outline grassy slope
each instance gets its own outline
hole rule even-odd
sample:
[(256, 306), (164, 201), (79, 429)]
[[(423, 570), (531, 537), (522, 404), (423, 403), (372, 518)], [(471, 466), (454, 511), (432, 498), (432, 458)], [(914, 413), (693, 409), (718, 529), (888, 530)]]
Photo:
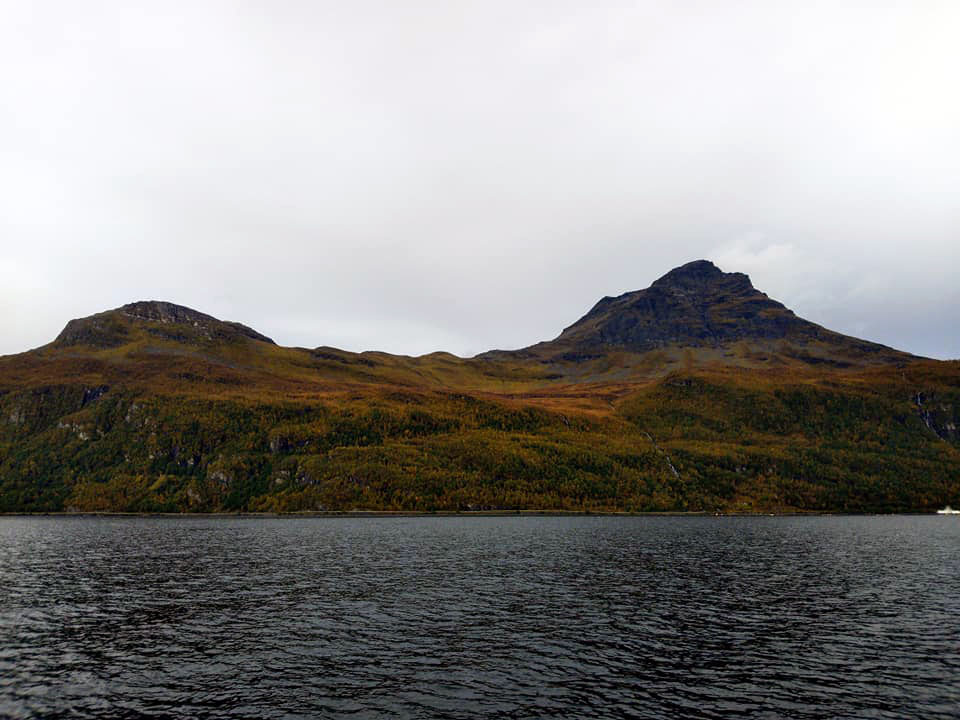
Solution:
[(0, 510), (227, 510), (547, 508), (605, 510), (920, 510), (960, 501), (960, 457), (956, 429), (960, 407), (960, 364), (925, 361), (855, 370), (798, 360), (789, 348), (740, 344), (721, 351), (662, 350), (643, 357), (620, 353), (585, 363), (550, 364), (508, 356), (487, 360), (465, 360), (441, 352), (419, 358), (278, 347), (244, 338), (223, 343), (179, 332), (174, 340), (145, 324), (118, 317), (123, 343), (112, 347), (54, 346), (0, 360)]

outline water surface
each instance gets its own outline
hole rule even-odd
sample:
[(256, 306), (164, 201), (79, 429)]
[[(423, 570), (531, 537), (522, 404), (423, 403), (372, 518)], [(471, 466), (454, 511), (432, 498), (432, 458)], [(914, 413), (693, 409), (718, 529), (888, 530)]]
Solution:
[(302, 717), (560, 717), (953, 718), (960, 716), (960, 519), (941, 517), (465, 517), (269, 519), (65, 518), (0, 518), (0, 716), (297, 718)]

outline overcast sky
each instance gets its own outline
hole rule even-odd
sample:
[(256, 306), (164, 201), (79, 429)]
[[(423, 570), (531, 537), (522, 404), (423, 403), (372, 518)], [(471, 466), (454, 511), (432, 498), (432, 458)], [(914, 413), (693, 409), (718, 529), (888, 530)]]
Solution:
[(960, 357), (960, 3), (912, 1), (707, 2), (283, 0), (103, 1), (6, 0), (0, 14), (0, 353), (18, 352), (50, 341), (67, 321), (139, 299), (165, 299), (250, 325), (283, 344), (420, 354), (442, 348), (463, 355), (551, 339), (603, 297), (643, 287), (673, 267), (700, 257), (751, 275), (755, 285), (811, 321), (934, 358)]

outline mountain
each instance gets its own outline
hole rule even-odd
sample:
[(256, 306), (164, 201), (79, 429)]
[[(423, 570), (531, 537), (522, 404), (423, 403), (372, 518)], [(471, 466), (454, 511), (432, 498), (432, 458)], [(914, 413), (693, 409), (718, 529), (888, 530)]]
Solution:
[(131, 341), (133, 328), (143, 328), (146, 333), (155, 337), (184, 342), (215, 341), (232, 342), (245, 338), (273, 344), (271, 339), (240, 323), (222, 321), (200, 312), (168, 302), (156, 301), (142, 301), (125, 305), (118, 309), (80, 319), (70, 320), (54, 342), (54, 346), (62, 348), (81, 345), (104, 348), (115, 347)]
[(740, 273), (724, 273), (711, 262), (699, 260), (674, 269), (653, 283), (649, 288), (602, 299), (582, 318), (563, 332), (555, 343), (589, 351), (602, 351), (611, 347), (622, 347), (641, 352), (676, 344), (695, 347), (716, 346), (744, 340), (771, 340), (788, 339), (804, 342), (826, 338), (841, 339), (817, 325), (799, 318), (783, 305), (755, 289), (747, 275)]
[(50, 345), (0, 359), (0, 511), (111, 510), (141, 511), (526, 509), (760, 511), (925, 511), (960, 499), (960, 363), (934, 361), (834, 332), (799, 317), (754, 287), (748, 277), (699, 260), (674, 269), (645, 289), (605, 298), (553, 340), (464, 359), (441, 351), (420, 358), (325, 348), (285, 348), (249, 327), (164, 301), (142, 301), (70, 322)]
[(726, 350), (724, 363), (729, 364), (776, 355), (781, 363), (793, 359), (812, 364), (854, 365), (903, 362), (913, 357), (885, 346), (836, 333), (796, 316), (791, 310), (754, 288), (748, 276), (742, 273), (725, 273), (708, 260), (697, 260), (672, 270), (645, 289), (601, 299), (588, 313), (553, 340), (512, 352), (496, 351), (483, 355), (488, 358), (501, 357), (537, 358), (546, 362), (570, 361), (577, 363), (618, 352), (635, 354), (682, 349), (706, 357), (714, 357), (716, 350)]

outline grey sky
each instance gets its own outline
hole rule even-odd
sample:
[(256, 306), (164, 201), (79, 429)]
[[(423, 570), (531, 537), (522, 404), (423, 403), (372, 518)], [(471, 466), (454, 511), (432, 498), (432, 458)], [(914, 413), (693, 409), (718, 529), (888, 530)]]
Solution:
[(643, 287), (674, 266), (702, 257), (752, 276), (754, 284), (807, 318), (841, 331), (935, 357), (960, 357), (957, 309), (960, 305), (960, 3), (923, 1), (591, 2), (198, 1), (178, 2), (9, 0), (0, 11), (0, 353), (16, 352), (50, 341), (68, 320), (140, 299), (165, 299), (250, 325), (285, 344), (420, 354), (441, 348), (465, 355), (548, 340), (602, 297)]

